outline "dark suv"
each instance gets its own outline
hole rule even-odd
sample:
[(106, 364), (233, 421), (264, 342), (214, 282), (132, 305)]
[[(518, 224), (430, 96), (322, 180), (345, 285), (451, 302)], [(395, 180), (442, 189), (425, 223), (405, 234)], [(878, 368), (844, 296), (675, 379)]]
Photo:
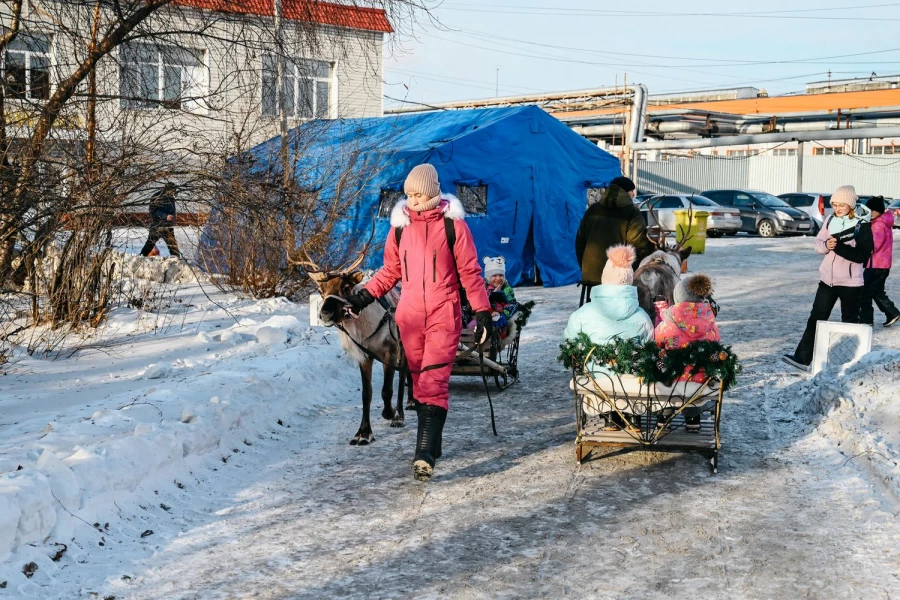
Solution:
[(740, 231), (756, 233), (764, 237), (786, 234), (808, 234), (814, 229), (814, 222), (806, 213), (791, 206), (774, 195), (763, 192), (748, 190), (708, 190), (700, 194), (719, 204), (740, 210), (741, 222)]

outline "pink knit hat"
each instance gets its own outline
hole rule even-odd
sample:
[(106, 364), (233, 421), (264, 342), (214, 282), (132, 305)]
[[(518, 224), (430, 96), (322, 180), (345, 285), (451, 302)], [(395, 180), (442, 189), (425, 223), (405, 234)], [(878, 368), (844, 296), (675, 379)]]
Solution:
[(426, 163), (417, 166), (412, 169), (405, 180), (404, 187), (404, 191), (407, 196), (418, 193), (423, 194), (429, 198), (428, 202), (415, 205), (408, 199), (408, 209), (419, 212), (432, 209), (437, 207), (440, 201), (440, 189), (437, 171), (433, 165)]
[(611, 247), (607, 251), (607, 255), (608, 259), (602, 272), (601, 281), (602, 285), (633, 285), (634, 273), (632, 266), (636, 258), (636, 253), (634, 248), (629, 245), (616, 245)]

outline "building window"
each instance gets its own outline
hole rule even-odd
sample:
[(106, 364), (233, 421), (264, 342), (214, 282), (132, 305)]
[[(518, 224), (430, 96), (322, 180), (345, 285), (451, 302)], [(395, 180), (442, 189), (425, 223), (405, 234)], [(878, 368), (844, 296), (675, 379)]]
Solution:
[[(285, 61), (284, 86), (284, 108), (288, 116), (302, 119), (327, 118), (331, 117), (331, 92), (332, 66), (328, 62), (309, 60)], [(278, 116), (277, 91), (277, 61), (275, 55), (265, 54), (262, 60), (262, 114), (268, 116)]]
[(759, 154), (759, 150), (757, 149), (747, 150), (749, 149), (743, 149), (739, 150), (727, 150), (727, 156), (732, 157), (740, 157), (755, 156)]
[(404, 192), (399, 190), (382, 189), (380, 193), (380, 200), (378, 214), (378, 218), (389, 218), (393, 209), (396, 205), (404, 196)]
[(456, 187), (457, 195), (464, 207), (467, 214), (487, 214), (487, 185), (470, 186), (457, 184)]
[(876, 145), (870, 147), (870, 154), (881, 155), (885, 155), (900, 154), (900, 150), (896, 149), (894, 145)]
[(131, 43), (123, 46), (120, 52), (120, 93), (122, 97), (122, 106), (126, 108), (154, 108), (159, 106), (170, 109), (202, 110), (207, 90), (207, 80), (203, 50), (187, 49), (172, 45), (139, 43)]
[(813, 149), (813, 155), (840, 155), (844, 154), (844, 147), (817, 147)]
[(606, 187), (588, 187), (587, 190), (587, 205), (588, 207), (600, 201), (605, 193), (607, 189)]
[(790, 148), (788, 149), (774, 149), (772, 152), (774, 156), (796, 156), (798, 149)]
[(50, 95), (50, 74), (51, 60), (50, 51), (51, 45), (49, 36), (34, 34), (26, 34), (22, 33), (15, 37), (9, 44), (3, 59), (3, 79), (8, 97), (26, 100), (47, 100)]

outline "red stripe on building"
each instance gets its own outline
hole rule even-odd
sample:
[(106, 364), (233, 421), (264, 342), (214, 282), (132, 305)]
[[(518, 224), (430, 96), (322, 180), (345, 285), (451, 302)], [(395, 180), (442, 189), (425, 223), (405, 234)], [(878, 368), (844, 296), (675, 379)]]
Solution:
[[(372, 8), (342, 5), (311, 0), (282, 0), (282, 15), (287, 19), (355, 29), (389, 33), (394, 32), (384, 10)], [(174, 0), (174, 3), (201, 9), (239, 14), (249, 14), (263, 16), (274, 16), (274, 0)]]

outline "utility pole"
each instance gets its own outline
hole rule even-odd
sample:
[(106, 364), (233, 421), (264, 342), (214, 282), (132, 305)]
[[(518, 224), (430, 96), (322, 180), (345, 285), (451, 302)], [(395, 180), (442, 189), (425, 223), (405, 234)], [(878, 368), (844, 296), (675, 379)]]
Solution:
[(798, 141), (797, 158), (797, 174), (796, 191), (799, 193), (803, 191), (803, 184), (802, 186), (803, 177), (804, 146), (804, 141)]

